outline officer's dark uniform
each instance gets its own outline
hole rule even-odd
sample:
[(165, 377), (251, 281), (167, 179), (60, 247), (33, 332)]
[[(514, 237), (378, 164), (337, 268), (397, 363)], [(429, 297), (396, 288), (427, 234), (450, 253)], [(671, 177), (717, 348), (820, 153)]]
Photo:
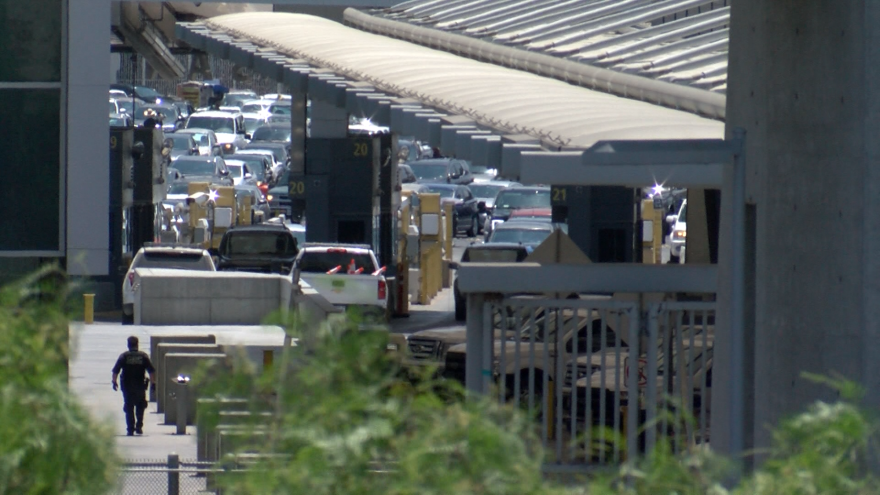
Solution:
[(127, 430), (130, 435), (135, 431), (142, 434), (143, 419), (147, 404), (146, 394), (148, 381), (145, 373), (154, 373), (155, 369), (146, 353), (136, 350), (130, 350), (121, 354), (112, 370), (114, 374), (121, 373), (121, 386), (124, 399), (124, 411), (126, 416)]

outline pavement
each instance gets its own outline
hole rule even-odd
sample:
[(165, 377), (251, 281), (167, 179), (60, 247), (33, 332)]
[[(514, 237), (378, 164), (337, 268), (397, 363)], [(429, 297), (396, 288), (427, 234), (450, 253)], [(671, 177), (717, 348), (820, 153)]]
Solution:
[[(241, 326), (124, 326), (114, 321), (98, 322), (92, 324), (72, 323), (70, 327), (72, 355), (69, 371), (69, 382), (71, 390), (98, 421), (111, 425), (116, 432), (117, 453), (125, 460), (165, 460), (170, 453), (177, 453), (181, 459), (196, 460), (196, 431), (194, 426), (187, 427), (187, 435), (176, 435), (176, 425), (164, 426), (164, 415), (156, 412), (156, 403), (149, 403), (144, 422), (144, 435), (128, 437), (122, 407), (123, 401), (121, 392), (114, 392), (111, 387), (111, 370), (119, 354), (125, 351), (127, 336), (134, 335), (140, 339), (140, 349), (149, 353), (150, 336), (159, 334), (192, 335), (215, 334), (219, 343), (229, 344), (251, 342), (283, 342), (283, 331), (277, 327)], [(396, 318), (391, 321), (391, 330), (396, 333), (408, 334), (425, 329), (464, 325), (454, 320), (454, 302), (451, 288), (442, 290), (428, 305), (410, 305), (409, 317)]]
[(283, 331), (277, 327), (237, 326), (133, 326), (104, 322), (86, 325), (78, 322), (70, 325), (72, 356), (69, 368), (69, 387), (96, 420), (109, 425), (116, 431), (117, 453), (123, 458), (129, 460), (166, 459), (169, 454), (176, 453), (183, 459), (196, 460), (196, 446), (195, 427), (187, 427), (187, 435), (176, 435), (176, 425), (164, 426), (164, 415), (156, 413), (156, 403), (149, 403), (144, 420), (144, 435), (128, 437), (126, 433), (122, 394), (111, 389), (112, 368), (120, 354), (126, 350), (126, 338), (132, 334), (140, 339), (140, 349), (149, 353), (150, 336), (159, 334), (192, 335), (215, 334), (218, 343), (226, 344), (268, 342), (283, 343)]

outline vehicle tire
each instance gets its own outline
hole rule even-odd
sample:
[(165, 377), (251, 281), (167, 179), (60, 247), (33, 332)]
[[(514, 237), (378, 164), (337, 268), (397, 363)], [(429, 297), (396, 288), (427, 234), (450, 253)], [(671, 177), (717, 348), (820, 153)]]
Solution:
[(679, 256), (670, 255), (669, 259), (668, 264), (679, 264), (680, 262), (680, 260)]
[(466, 301), (464, 298), (458, 299), (460, 298), (455, 298), (455, 321), (466, 321)]
[(133, 314), (129, 315), (124, 314), (123, 312), (121, 321), (122, 325), (133, 325), (134, 323), (134, 318)]
[(471, 218), (471, 224), (469, 229), (466, 233), (467, 237), (475, 237), (477, 234), (479, 229), (478, 222), (478, 218), (475, 216)]

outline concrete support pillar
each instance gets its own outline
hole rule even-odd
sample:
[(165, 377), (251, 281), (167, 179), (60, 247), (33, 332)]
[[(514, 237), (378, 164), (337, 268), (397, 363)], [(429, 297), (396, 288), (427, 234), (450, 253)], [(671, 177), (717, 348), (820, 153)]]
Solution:
[(315, 138), (346, 138), (348, 129), (348, 114), (345, 108), (341, 108), (329, 103), (318, 100), (313, 100), (311, 104), (311, 118), (310, 137)]
[[(483, 306), (486, 300), (485, 295), (480, 293), (467, 294), (467, 319), (466, 342), (468, 351), (466, 355), (466, 369), (465, 384), (468, 392), (484, 394), (489, 392), (483, 385), (484, 381), (482, 374), (484, 349), (483, 342), (483, 335), (485, 331)], [(489, 363), (489, 372), (491, 373), (491, 363)], [(490, 343), (489, 352), (493, 349)]]
[[(747, 129), (747, 192), (751, 205), (747, 211), (747, 224), (753, 225), (754, 241), (745, 245), (747, 264), (753, 259), (754, 284), (746, 294), (745, 308), (754, 307), (754, 341), (745, 353), (754, 360), (752, 398), (747, 390), (745, 400), (754, 417), (745, 439), (746, 448), (762, 449), (770, 444), (771, 433), (767, 426), (800, 411), (816, 400), (837, 400), (837, 392), (802, 378), (803, 371), (824, 374), (837, 373), (866, 386), (868, 407), (880, 407), (880, 230), (880, 78), (880, 4), (867, 0), (841, 3), (819, 2), (781, 2), (774, 0), (740, 0), (732, 3), (727, 119), (728, 137), (735, 126)], [(716, 428), (732, 405), (713, 393), (712, 448), (724, 452), (737, 441)], [(731, 377), (729, 367), (719, 360), (714, 371), (713, 384), (749, 377)], [(719, 314), (729, 313), (730, 296), (719, 292)], [(715, 335), (724, 335), (727, 324), (721, 318)], [(721, 269), (721, 280), (732, 275)]]
[(307, 109), (308, 95), (304, 92), (291, 91), (292, 100), (291, 105), (291, 138), (290, 161), (290, 170), (293, 175), (301, 175), (305, 173), (305, 142), (307, 135)]

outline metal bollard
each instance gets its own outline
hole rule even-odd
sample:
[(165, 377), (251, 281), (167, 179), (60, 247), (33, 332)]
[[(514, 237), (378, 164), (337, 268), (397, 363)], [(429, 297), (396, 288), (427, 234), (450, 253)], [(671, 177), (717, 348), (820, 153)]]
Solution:
[(168, 495), (179, 495), (180, 490), (179, 479), (179, 470), (180, 466), (179, 457), (176, 453), (172, 453), (167, 456), (168, 478)]
[(84, 323), (89, 324), (94, 323), (94, 302), (95, 294), (83, 294), (84, 304)]
[(188, 389), (187, 385), (190, 380), (190, 377), (186, 375), (179, 375), (177, 378), (177, 401), (176, 434), (181, 435), (186, 435), (187, 417)]

